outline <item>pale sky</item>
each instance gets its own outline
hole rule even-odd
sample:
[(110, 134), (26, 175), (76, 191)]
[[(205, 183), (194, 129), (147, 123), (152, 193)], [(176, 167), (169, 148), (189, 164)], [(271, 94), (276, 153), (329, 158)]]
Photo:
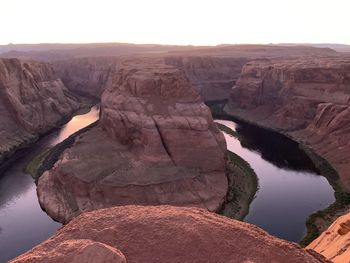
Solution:
[(0, 44), (17, 43), (66, 43), (109, 42), (210, 45), (226, 43), (336, 43), (350, 44), (350, 0), (173, 0), (25, 0), (0, 0)]

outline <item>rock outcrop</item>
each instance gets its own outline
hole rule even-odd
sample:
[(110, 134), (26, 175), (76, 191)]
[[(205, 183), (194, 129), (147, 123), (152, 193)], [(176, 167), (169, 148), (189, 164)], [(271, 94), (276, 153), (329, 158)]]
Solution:
[(29, 61), (21, 61), (17, 59), (0, 59), (0, 163), (20, 148), (24, 146), (31, 141), (35, 140), (37, 136), (46, 132), (60, 123), (66, 118), (68, 118), (79, 105), (74, 98), (68, 92), (59, 78), (55, 75), (53, 70), (48, 64), (44, 63)]
[(332, 166), (339, 172), (341, 183), (345, 190), (350, 190), (350, 161), (348, 157), (350, 153), (350, 65), (350, 59), (334, 58), (321, 58), (290, 60), (260, 60), (247, 63), (244, 67), (240, 78), (231, 93), (231, 101), (225, 111), (267, 127), (279, 130), (308, 145), (316, 152), (332, 164)]
[(104, 89), (111, 70), (117, 59), (114, 57), (91, 57), (87, 58), (78, 58), (67, 60), (59, 60), (52, 63), (53, 66), (58, 75), (62, 80), (66, 87), (73, 92), (81, 95), (85, 95), (92, 96), (96, 98), (100, 99), (102, 93)]
[(339, 263), (350, 262), (350, 213), (340, 217), (325, 231), (316, 239), (310, 244), (309, 244), (307, 248), (312, 249), (323, 255), (328, 259), (335, 263)]
[(199, 92), (204, 101), (210, 101), (227, 100), (229, 97), (231, 89), (239, 77), (242, 67), (248, 60), (248, 58), (240, 57), (222, 57), (208, 56), (202, 55), (204, 56), (171, 56), (164, 58), (167, 64), (175, 66), (184, 71), (187, 77), (193, 85)]
[(70, 239), (58, 243), (39, 253), (35, 252), (26, 254), (18, 259), (13, 260), (13, 262), (20, 262), (53, 263), (57, 262), (82, 263), (126, 263), (125, 256), (117, 249), (106, 244), (98, 242), (93, 241), (89, 239)]
[(218, 210), (224, 201), (228, 187), (225, 172), (225, 160), (226, 144), (223, 136), (214, 124), (210, 111), (201, 100), (199, 95), (181, 71), (174, 67), (165, 65), (162, 59), (130, 59), (122, 62), (111, 76), (102, 97), (100, 122), (98, 126), (79, 136), (71, 147), (64, 151), (52, 169), (44, 173), (38, 183), (38, 192), (40, 203), (50, 216), (59, 221), (66, 223), (81, 212), (110, 206), (131, 204), (150, 205), (170, 204), (180, 206), (192, 206), (206, 208), (212, 211)]
[[(270, 263), (274, 262), (295, 263), (314, 263), (329, 262), (320, 255), (310, 250), (305, 250), (296, 244), (282, 240), (272, 236), (255, 226), (226, 218), (202, 209), (194, 208), (184, 208), (168, 206), (121, 206), (84, 213), (59, 230), (53, 237), (21, 256), (11, 261), (13, 263), (38, 262), (100, 262), (101, 256), (106, 256), (106, 262), (125, 262), (124, 255), (128, 263), (153, 262), (239, 262)], [(116, 261), (111, 261), (112, 257)]]

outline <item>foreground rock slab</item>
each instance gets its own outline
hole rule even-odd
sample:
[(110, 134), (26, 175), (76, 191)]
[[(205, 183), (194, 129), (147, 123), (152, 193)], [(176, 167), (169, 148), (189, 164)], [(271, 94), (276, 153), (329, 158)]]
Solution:
[[(124, 255), (128, 263), (151, 262), (213, 262), (218, 263), (223, 262), (278, 263), (313, 263), (328, 262), (320, 255), (310, 250), (306, 250), (293, 243), (281, 240), (272, 236), (255, 226), (226, 218), (202, 209), (194, 208), (184, 208), (168, 206), (125, 206), (98, 210), (85, 213), (74, 219), (68, 224), (62, 228), (50, 239), (23, 255), (10, 262), (14, 263), (35, 262), (70, 262), (71, 258), (77, 260), (89, 255), (91, 259), (100, 259), (102, 255), (106, 256), (106, 262), (124, 262)], [(116, 261), (107, 261), (112, 258)], [(92, 262), (103, 262), (98, 260)], [(77, 250), (72, 251), (76, 246)]]
[(307, 248), (312, 249), (323, 255), (328, 259), (335, 263), (350, 262), (350, 213), (340, 217), (325, 231), (316, 239), (312, 243), (307, 246)]
[(179, 69), (166, 65), (162, 59), (151, 60), (147, 59), (133, 59), (123, 61), (111, 75), (102, 97), (100, 122), (98, 126), (77, 137), (72, 146), (63, 152), (52, 169), (44, 173), (38, 183), (38, 193), (40, 203), (50, 216), (61, 222), (66, 223), (79, 213), (105, 207), (134, 204), (145, 205), (156, 205), (165, 204), (200, 207), (213, 211), (220, 209), (227, 193), (228, 185), (225, 173), (225, 158), (226, 146), (225, 139), (214, 123), (210, 111), (201, 100), (198, 93)]

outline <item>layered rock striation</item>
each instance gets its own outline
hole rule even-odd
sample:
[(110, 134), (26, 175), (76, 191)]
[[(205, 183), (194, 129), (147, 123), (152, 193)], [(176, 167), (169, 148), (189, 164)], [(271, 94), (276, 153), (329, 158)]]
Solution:
[(340, 217), (325, 231), (316, 239), (310, 244), (309, 244), (307, 248), (312, 249), (323, 255), (328, 259), (335, 263), (350, 262), (350, 215), (349, 213)]
[(279, 130), (308, 145), (317, 153), (327, 160), (338, 171), (343, 189), (350, 191), (350, 161), (347, 157), (350, 153), (350, 107), (350, 60), (339, 58), (314, 58), (312, 59), (266, 60), (260, 60), (247, 63), (244, 67), (240, 78), (232, 90), (230, 104), (226, 107), (226, 111), (235, 115), (267, 127)]
[(142, 262), (236, 262), (269, 263), (274, 262), (297, 263), (301, 262), (308, 263), (329, 262), (318, 254), (310, 250), (303, 249), (296, 244), (282, 240), (272, 236), (255, 226), (226, 218), (202, 209), (194, 208), (184, 208), (168, 206), (123, 206), (98, 210), (85, 213), (74, 219), (67, 225), (59, 230), (53, 237), (21, 256), (10, 262), (14, 263), (37, 262), (123, 262), (135, 263)]
[(100, 124), (76, 138), (72, 146), (64, 151), (52, 169), (44, 173), (38, 183), (38, 192), (40, 203), (50, 216), (64, 224), (83, 211), (93, 210), (98, 208), (129, 204), (150, 205), (170, 204), (180, 206), (192, 206), (206, 208), (212, 211), (218, 210), (224, 201), (228, 186), (225, 174), (225, 158), (226, 144), (223, 136), (214, 124), (210, 111), (201, 100), (198, 93), (179, 69), (164, 64), (163, 59), (133, 59), (123, 61), (111, 75), (106, 88), (102, 96)]
[(86, 58), (77, 58), (66, 60), (59, 60), (52, 62), (52, 64), (57, 74), (62, 80), (66, 87), (73, 92), (80, 95), (91, 96), (100, 99), (102, 93), (104, 89), (111, 70), (115, 64), (117, 59), (114, 57), (88, 57)]
[(205, 55), (199, 56), (182, 55), (184, 56), (169, 56), (164, 58), (167, 64), (175, 66), (182, 70), (193, 85), (199, 92), (203, 100), (207, 102), (223, 100), (227, 100), (229, 97), (231, 89), (239, 77), (242, 68), (249, 58), (245, 57), (229, 57), (211, 56)]
[(23, 61), (16, 59), (0, 59), (0, 159), (0, 163), (10, 156), (17, 150), (37, 138), (37, 136), (46, 132), (60, 123), (71, 115), (79, 106), (75, 98), (71, 96), (61, 81), (55, 74), (49, 64), (39, 62), (27, 61)]

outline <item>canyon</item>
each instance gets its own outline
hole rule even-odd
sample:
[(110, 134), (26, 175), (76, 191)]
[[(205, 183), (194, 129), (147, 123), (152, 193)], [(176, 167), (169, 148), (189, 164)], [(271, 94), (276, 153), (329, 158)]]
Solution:
[(0, 164), (7, 160), (17, 151), (24, 148), (29, 144), (37, 139), (41, 135), (60, 124), (79, 108), (79, 104), (75, 98), (70, 94), (61, 81), (55, 74), (51, 66), (45, 63), (30, 61), (23, 61), (16, 59), (0, 59), (0, 114), (1, 116), (0, 129), (1, 134), (0, 139)]
[[(338, 231), (338, 237), (335, 233), (336, 227), (340, 229), (346, 224), (342, 222), (343, 218), (348, 216), (349, 202), (350, 176), (349, 172), (350, 164), (349, 158), (350, 148), (349, 140), (350, 122), (349, 116), (350, 102), (350, 59), (346, 57), (339, 58), (323, 58), (283, 59), (275, 60), (267, 59), (252, 61), (246, 64), (242, 70), (240, 78), (232, 89), (229, 103), (225, 106), (224, 111), (228, 114), (283, 133), (301, 143), (301, 147), (306, 148), (306, 152), (315, 152), (318, 156), (311, 153), (311, 157), (319, 167), (320, 172), (326, 176), (335, 190), (336, 202), (325, 210), (312, 215), (307, 223), (310, 227), (308, 239), (303, 241), (307, 244), (315, 237), (323, 233), (316, 241), (312, 242), (309, 246), (335, 262), (344, 262), (350, 259), (346, 251), (349, 238)], [(336, 218), (346, 213), (345, 217)], [(329, 163), (334, 169), (330, 168)]]
[[(202, 101), (210, 105), (213, 112), (247, 121), (282, 133), (298, 142), (316, 163), (321, 160), (320, 172), (327, 177), (337, 193), (346, 194), (350, 189), (349, 163), (350, 99), (350, 58), (327, 48), (240, 45), (234, 46), (183, 48), (169, 48), (158, 54), (142, 54), (103, 56), (100, 48), (95, 56), (80, 56), (78, 51), (68, 51), (49, 56), (50, 51), (20, 52), (21, 59), (0, 59), (1, 117), (1, 146), (6, 145), (3, 155), (7, 159), (15, 151), (56, 126), (78, 109), (80, 104), (76, 97), (86, 96), (101, 100), (100, 121), (70, 138), (71, 143), (63, 150), (53, 149), (54, 160), (38, 180), (38, 198), (43, 209), (54, 219), (67, 225), (50, 239), (17, 259), (13, 262), (58, 262), (64, 260), (75, 262), (88, 259), (93, 253), (100, 262), (138, 262), (142, 259), (156, 255), (161, 259), (170, 254), (177, 260), (191, 262), (205, 258), (214, 259), (218, 262), (310, 262), (328, 262), (311, 248), (333, 261), (340, 253), (337, 249), (346, 246), (347, 236), (327, 238), (322, 237), (336, 231), (338, 225), (344, 225), (341, 218), (305, 250), (295, 244), (280, 240), (251, 225), (225, 218), (203, 210), (219, 212), (228, 197), (227, 156), (225, 139), (213, 121), (210, 110)], [(348, 211), (346, 206), (325, 218), (317, 217), (315, 223), (319, 235), (338, 216)], [(189, 231), (198, 246), (192, 255), (193, 246), (179, 246)], [(323, 163), (335, 169), (323, 171)], [(155, 247), (152, 238), (165, 245)], [(50, 62), (33, 62), (30, 57)], [(346, 253), (339, 258), (348, 260)], [(141, 251), (134, 248), (142, 245)], [(337, 254), (327, 251), (328, 247)]]
[(89, 96), (95, 98), (100, 99), (101, 96), (112, 68), (116, 64), (117, 59), (113, 57), (85, 57), (81, 58), (77, 58), (64, 60), (53, 61), (51, 64), (56, 73), (68, 89), (76, 94), (80, 94), (85, 96)]
[(350, 190), (350, 161), (347, 157), (350, 150), (349, 138), (350, 122), (349, 108), (350, 104), (350, 60), (339, 58), (311, 58), (307, 59), (275, 60), (264, 60), (249, 62), (244, 67), (240, 78), (231, 93), (231, 100), (227, 107), (227, 111), (234, 111), (234, 114), (259, 124), (285, 133), (310, 147), (317, 153), (331, 163), (338, 173), (342, 187), (346, 190)]

